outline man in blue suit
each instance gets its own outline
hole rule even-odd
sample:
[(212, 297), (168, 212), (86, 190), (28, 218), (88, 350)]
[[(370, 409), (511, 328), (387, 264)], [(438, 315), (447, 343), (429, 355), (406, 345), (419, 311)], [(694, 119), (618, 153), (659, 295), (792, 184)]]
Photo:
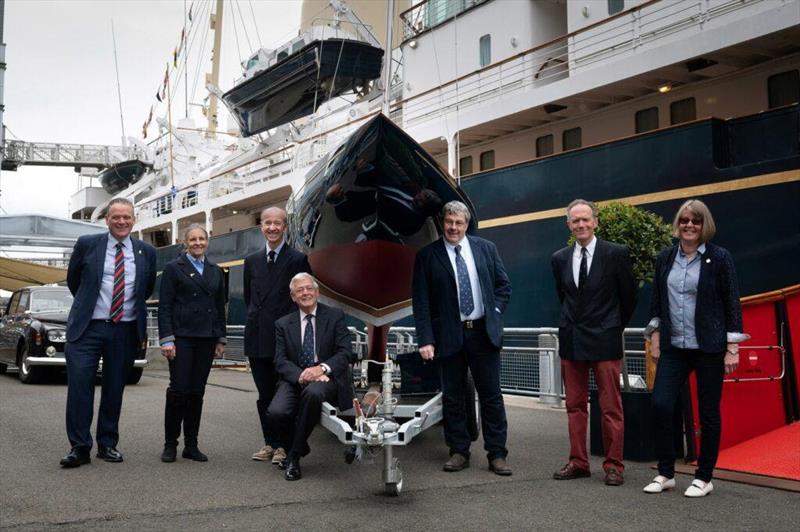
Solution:
[(66, 410), (66, 429), (72, 449), (60, 462), (62, 467), (73, 468), (90, 462), (90, 453), (93, 443), (90, 431), (93, 414), (94, 383), (99, 361), (103, 359), (102, 393), (98, 416), (96, 439), (98, 446), (97, 457), (109, 462), (123, 462), (123, 456), (116, 448), (119, 439), (118, 426), (124, 386), (138, 350), (146, 347), (146, 300), (154, 288), (156, 271), (155, 248), (130, 236), (135, 221), (133, 203), (118, 197), (110, 202), (106, 217), (109, 233), (81, 236), (75, 244), (68, 268), (67, 282), (74, 299), (67, 321), (65, 354), (68, 379), (68, 392)]
[(511, 285), (494, 244), (481, 238), (465, 235), (471, 215), (466, 205), (458, 201), (450, 201), (442, 209), (443, 239), (429, 244), (417, 253), (412, 284), (413, 306), (419, 349), (422, 359), (431, 360), (435, 357), (439, 360), (442, 378), (445, 439), (450, 451), (450, 458), (444, 465), (444, 471), (459, 471), (469, 466), (469, 449), (471, 441), (467, 428), (465, 393), (467, 369), (471, 372), (479, 398), (482, 428), (490, 470), (499, 475), (507, 476), (513, 474), (506, 461), (507, 420), (500, 385), (500, 353), (503, 329), (502, 317), (511, 295)]

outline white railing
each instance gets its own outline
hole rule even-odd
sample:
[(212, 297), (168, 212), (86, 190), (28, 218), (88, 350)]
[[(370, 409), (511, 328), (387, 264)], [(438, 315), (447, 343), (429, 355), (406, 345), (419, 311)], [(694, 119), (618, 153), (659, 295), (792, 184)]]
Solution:
[(441, 118), (456, 110), (464, 111), (500, 97), (511, 96), (556, 82), (585, 71), (603, 66), (634, 50), (639, 51), (650, 46), (663, 44), (665, 39), (691, 29), (701, 28), (711, 22), (769, 0), (732, 0), (722, 1), (702, 0), (694, 2), (662, 0), (658, 2), (649, 2), (607, 20), (550, 41), (462, 77), (408, 98), (402, 102), (402, 126), (407, 128)]

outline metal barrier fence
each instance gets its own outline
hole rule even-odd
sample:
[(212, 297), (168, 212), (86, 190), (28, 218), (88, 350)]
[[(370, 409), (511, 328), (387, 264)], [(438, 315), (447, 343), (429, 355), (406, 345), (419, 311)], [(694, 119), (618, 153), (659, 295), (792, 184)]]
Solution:
[[(564, 393), (558, 355), (558, 329), (546, 327), (534, 328), (505, 328), (504, 333), (504, 343), (501, 353), (501, 387), (504, 393), (534, 396), (538, 396), (541, 402), (560, 406)], [(624, 333), (625, 358), (623, 366), (623, 387), (626, 378), (631, 389), (645, 389), (645, 344), (643, 328), (629, 328)], [(222, 365), (247, 364), (243, 343), (244, 326), (239, 325), (228, 325), (225, 357), (216, 363)], [(386, 350), (391, 358), (401, 353), (417, 351), (416, 334), (414, 327), (391, 327)], [(366, 329), (361, 330), (351, 327), (353, 352), (361, 361), (367, 356), (368, 344)], [(157, 309), (150, 309), (148, 315), (149, 347), (158, 347)], [(354, 369), (354, 378), (361, 381), (365, 376), (365, 371), (358, 363)], [(593, 375), (590, 379), (590, 389), (596, 388)], [(400, 374), (398, 369), (394, 377), (395, 382), (399, 382)]]

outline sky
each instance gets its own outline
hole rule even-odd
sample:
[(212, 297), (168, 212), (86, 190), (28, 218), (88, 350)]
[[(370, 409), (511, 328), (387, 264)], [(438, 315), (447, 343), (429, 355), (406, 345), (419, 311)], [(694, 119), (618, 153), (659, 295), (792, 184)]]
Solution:
[[(7, 63), (4, 86), (6, 138), (29, 141), (120, 145), (122, 137), (111, 26), (114, 22), (125, 135), (142, 139), (142, 126), (163, 80), (166, 63), (172, 64), (173, 49), (179, 44), (185, 13), (191, 6), (196, 29), (207, 25), (210, 0), (5, 0), (4, 36)], [(239, 62), (260, 46), (275, 47), (296, 35), (300, 20), (301, 0), (226, 0), (223, 18), (220, 88), (225, 92), (241, 74)], [(67, 217), (69, 197), (88, 182), (70, 169), (24, 166), (17, 172), (3, 172), (0, 176), (0, 214), (42, 214)], [(190, 93), (199, 72), (196, 95), (189, 100), (198, 103), (206, 96), (204, 74), (211, 71), (211, 35), (209, 31), (203, 63), (197, 68), (201, 35), (189, 46), (191, 61), (188, 71)], [(173, 120), (184, 115), (184, 86), (182, 81), (172, 108)], [(156, 116), (166, 116), (166, 106), (155, 108), (148, 140), (156, 135)], [(198, 107), (190, 107), (197, 124), (201, 125)], [(220, 127), (225, 128), (227, 121), (222, 117)]]

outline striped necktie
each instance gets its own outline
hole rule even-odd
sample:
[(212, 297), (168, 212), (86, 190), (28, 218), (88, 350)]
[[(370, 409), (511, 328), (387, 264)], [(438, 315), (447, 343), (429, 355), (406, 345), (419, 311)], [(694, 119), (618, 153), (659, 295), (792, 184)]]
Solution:
[(114, 265), (114, 278), (112, 296), (110, 311), (110, 318), (114, 323), (118, 323), (122, 319), (123, 313), (125, 279), (123, 247), (122, 243), (117, 243)]

